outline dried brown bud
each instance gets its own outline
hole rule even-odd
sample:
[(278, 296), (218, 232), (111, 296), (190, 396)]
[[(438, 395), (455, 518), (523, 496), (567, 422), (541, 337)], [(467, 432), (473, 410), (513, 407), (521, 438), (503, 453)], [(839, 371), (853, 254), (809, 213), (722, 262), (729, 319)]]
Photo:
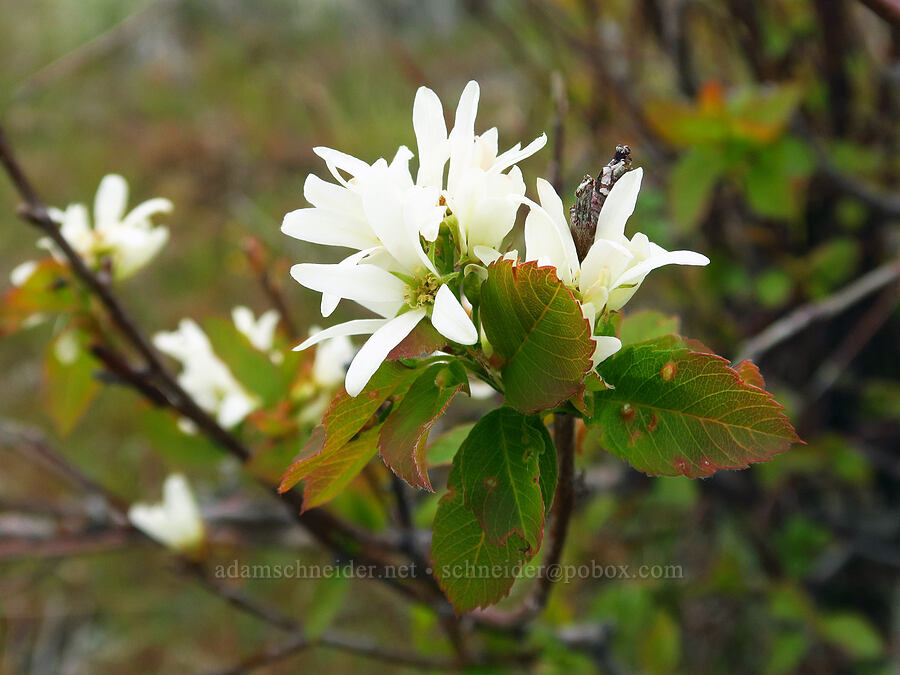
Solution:
[(575, 191), (575, 202), (570, 210), (570, 229), (576, 248), (579, 260), (583, 262), (593, 242), (600, 212), (613, 185), (624, 173), (631, 169), (631, 148), (627, 145), (617, 145), (613, 159), (602, 170), (596, 179), (586, 175)]

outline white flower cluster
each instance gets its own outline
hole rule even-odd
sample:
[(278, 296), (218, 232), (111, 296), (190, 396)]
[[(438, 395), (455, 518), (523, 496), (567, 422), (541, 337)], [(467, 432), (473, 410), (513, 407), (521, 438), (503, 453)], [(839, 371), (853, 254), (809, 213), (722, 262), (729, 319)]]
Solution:
[[(353, 300), (382, 318), (350, 321), (327, 328), (296, 347), (300, 350), (333, 337), (371, 334), (350, 365), (344, 382), (347, 392), (355, 397), (390, 353), (425, 319), (448, 341), (470, 346), (478, 342), (479, 333), (464, 305), (459, 275), (473, 264), (487, 264), (500, 257), (503, 241), (514, 225), (519, 207), (524, 203), (531, 207), (526, 223), (526, 258), (554, 266), (560, 279), (581, 298), (585, 317), (593, 324), (601, 313), (622, 308), (650, 270), (665, 264), (707, 264), (705, 256), (687, 251), (667, 252), (639, 233), (628, 239), (624, 235), (625, 223), (633, 211), (642, 175), (640, 170), (627, 173), (613, 188), (601, 212), (595, 241), (584, 262), (579, 262), (561, 200), (547, 181), (538, 180), (539, 205), (525, 198), (525, 184), (517, 164), (547, 143), (544, 134), (522, 149), (520, 144), (498, 155), (498, 134), (495, 128), (476, 136), (474, 127), (480, 87), (471, 81), (461, 94), (453, 128), (448, 134), (440, 99), (424, 86), (417, 91), (413, 109), (413, 124), (420, 158), (415, 179), (409, 168), (412, 151), (401, 146), (391, 161), (380, 159), (371, 164), (335, 150), (321, 147), (313, 149), (325, 162), (335, 184), (310, 174), (305, 182), (304, 195), (312, 206), (287, 213), (281, 231), (306, 242), (349, 248), (358, 251), (336, 264), (297, 264), (291, 274), (303, 286), (322, 293), (322, 315), (328, 317), (343, 298)], [(618, 339), (597, 336), (595, 364), (621, 348)], [(441, 265), (439, 239), (445, 227), (455, 242), (452, 265)]]
[[(152, 218), (155, 214), (171, 212), (173, 205), (168, 199), (156, 198), (143, 202), (127, 213), (128, 184), (122, 176), (111, 173), (102, 179), (95, 197), (92, 226), (87, 207), (79, 203), (71, 204), (64, 210), (53, 208), (48, 209), (49, 216), (59, 224), (62, 236), (90, 267), (98, 267), (105, 258), (109, 261), (114, 278), (121, 280), (131, 276), (153, 259), (168, 241), (169, 233), (166, 227), (153, 225)], [(35, 267), (34, 262), (25, 262), (11, 272), (11, 282), (18, 287), (27, 281)], [(38, 246), (47, 250), (59, 261), (67, 262), (62, 253), (50, 239), (45, 237), (38, 241)]]
[(195, 552), (203, 543), (205, 536), (205, 529), (201, 514), (186, 478), (178, 473), (167, 477), (163, 486), (163, 498), (161, 503), (155, 504), (135, 503), (128, 510), (128, 520), (137, 528), (156, 541), (174, 550), (186, 553)]
[(315, 147), (337, 184), (309, 175), (303, 193), (312, 206), (286, 214), (282, 228), (286, 234), (308, 242), (352, 248), (359, 251), (336, 265), (302, 263), (292, 268), (292, 275), (302, 285), (322, 293), (322, 315), (328, 317), (342, 298), (350, 299), (380, 315), (381, 319), (349, 321), (322, 331), (297, 347), (301, 350), (323, 340), (339, 336), (372, 334), (350, 365), (344, 383), (349, 394), (357, 395), (387, 356), (425, 318), (449, 341), (467, 345), (477, 343), (479, 333), (450, 284), (457, 274), (439, 271), (434, 259), (434, 245), (442, 225), (452, 213), (459, 258), (465, 260), (470, 250), (480, 246), (497, 249), (512, 227), (526, 188), (516, 163), (534, 153), (547, 142), (543, 135), (523, 149), (519, 144), (498, 155), (498, 134), (496, 128), (476, 136), (474, 129), (480, 87), (470, 81), (459, 100), (454, 127), (448, 134), (440, 100), (431, 89), (419, 88), (414, 104), (413, 119), (420, 160), (415, 180), (409, 170), (410, 150), (402, 146), (390, 163), (381, 158), (371, 165), (336, 150)]

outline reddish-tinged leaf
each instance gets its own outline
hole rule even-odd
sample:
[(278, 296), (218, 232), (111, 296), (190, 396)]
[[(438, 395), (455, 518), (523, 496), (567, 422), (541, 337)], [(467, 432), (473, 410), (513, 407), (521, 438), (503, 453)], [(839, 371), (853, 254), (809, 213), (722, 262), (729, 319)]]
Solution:
[(335, 452), (321, 453), (301, 462), (304, 474), (303, 501), (302, 512), (320, 505), (338, 495), (362, 470), (377, 451), (377, 429), (371, 429), (361, 433), (359, 437), (348, 443)]
[(28, 325), (28, 321), (44, 312), (59, 312), (74, 308), (74, 298), (69, 282), (68, 269), (50, 257), (37, 263), (36, 268), (22, 285), (8, 290), (0, 303), (0, 335), (10, 334)]
[(495, 351), (494, 357), (500, 359), (506, 399), (509, 404), (525, 413), (538, 412), (552, 407), (582, 391), (584, 377), (591, 367), (591, 358), (594, 348), (589, 325), (572, 293), (558, 280), (554, 269), (531, 262), (514, 265), (509, 260), (499, 260), (488, 267), (488, 277), (481, 289), (481, 317), (486, 335)]
[[(393, 396), (402, 394), (420, 371), (406, 367), (396, 362), (385, 362), (373, 376), (364, 390), (355, 398), (342, 391), (336, 396), (324, 417), (323, 439), (319, 453), (328, 454), (338, 451), (369, 424), (373, 416), (387, 399)], [(279, 492), (285, 492), (295, 485), (307, 472), (299, 459), (285, 473), (279, 488)]]
[(387, 360), (394, 360), (408, 358), (413, 358), (428, 355), (446, 346), (448, 342), (447, 338), (443, 337), (433, 326), (430, 321), (420, 321), (410, 334), (399, 343), (388, 355)]
[(653, 475), (684, 475), (692, 478), (712, 475), (718, 469), (746, 468), (750, 463), (765, 461), (800, 441), (783, 411), (768, 392), (750, 384), (721, 357), (691, 350), (681, 338), (670, 336), (628, 346), (598, 366), (599, 374), (615, 388), (595, 393), (595, 415), (588, 423), (601, 428), (604, 446), (640, 470)]
[(749, 360), (744, 360), (737, 364), (734, 369), (746, 384), (757, 387), (761, 389), (765, 389), (765, 382), (757, 365)]
[(466, 370), (456, 361), (448, 363), (439, 363), (428, 367), (414, 382), (400, 404), (393, 409), (382, 427), (378, 442), (379, 451), (383, 460), (397, 475), (414, 487), (433, 491), (427, 472), (426, 451), (428, 433), (434, 423), (442, 416), (453, 397), (461, 390), (469, 388)]

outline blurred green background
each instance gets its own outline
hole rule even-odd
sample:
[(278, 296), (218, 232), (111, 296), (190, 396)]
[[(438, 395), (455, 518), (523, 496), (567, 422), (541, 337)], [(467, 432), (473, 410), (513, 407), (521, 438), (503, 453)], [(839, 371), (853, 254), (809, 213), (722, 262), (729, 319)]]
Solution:
[[(147, 331), (172, 330), (181, 317), (226, 316), (234, 304), (267, 307), (240, 245), (249, 234), (266, 244), (291, 307), (304, 326), (320, 322), (317, 297), (288, 279), (289, 263), (334, 255), (280, 234), (282, 214), (303, 205), (302, 184), (309, 171), (327, 175), (311, 148), (326, 144), (369, 161), (414, 143), (410, 116), (415, 89), (424, 83), (438, 91), (449, 118), (466, 81), (478, 79), (482, 93), (477, 132), (497, 125), (503, 148), (548, 131), (552, 142), (522, 166), (530, 192), (552, 163), (561, 121), (561, 177), (569, 196), (585, 173), (597, 173), (618, 143), (629, 143), (646, 179), (629, 233), (640, 230), (664, 247), (700, 250), (714, 261), (704, 270), (667, 269), (653, 275), (627, 309), (651, 308), (682, 316), (681, 331), (731, 359), (742, 353), (748, 339), (795, 308), (826, 301), (871, 270), (898, 262), (900, 26), (889, 2), (844, 0), (698, 0), (584, 1), (238, 0), (0, 0), (0, 120), (47, 203), (90, 202), (103, 174), (120, 172), (131, 182), (132, 203), (160, 195), (175, 201), (170, 242), (152, 266), (120, 291)], [(889, 673), (900, 669), (900, 357), (896, 275), (887, 283), (758, 356), (762, 373), (808, 443), (764, 465), (699, 481), (639, 476), (586, 439), (580, 461), (584, 487), (566, 561), (682, 565), (682, 580), (583, 580), (561, 585), (531, 641), (541, 649), (536, 672), (593, 672), (591, 656), (562, 648), (554, 632), (573, 623), (612, 625), (612, 659), (622, 673)], [(118, 547), (88, 554), (0, 557), (0, 668), (15, 673), (203, 672), (234, 663), (276, 635), (168, 571), (166, 554), (150, 547)], [(217, 558), (275, 562), (328, 559), (285, 526), (247, 536), (227, 528), (228, 516), (266, 500), (229, 462), (202, 460), (174, 451), (132, 393), (106, 387), (74, 429), (62, 435), (48, 414), (41, 366), (54, 326), (43, 325), (0, 341), (2, 417), (44, 428), (87, 473), (131, 499), (155, 497), (166, 472), (184, 469), (226, 523)], [(433, 622), (372, 583), (323, 584), (255, 580), (249, 591), (387, 645), (447, 653)], [(21, 522), (52, 515), (84, 525), (86, 505), (62, 482), (5, 451), (0, 462), (0, 542)], [(0, 273), (36, 256), (35, 232), (15, 218), (17, 195), (0, 179)], [(396, 668), (318, 649), (263, 671), (396, 672)], [(337, 504), (346, 515), (378, 528), (389, 520), (377, 486)], [(428, 524), (434, 500), (421, 499), (419, 519)], [(562, 116), (553, 84), (563, 84), (567, 105)], [(345, 306), (336, 318), (359, 316)]]

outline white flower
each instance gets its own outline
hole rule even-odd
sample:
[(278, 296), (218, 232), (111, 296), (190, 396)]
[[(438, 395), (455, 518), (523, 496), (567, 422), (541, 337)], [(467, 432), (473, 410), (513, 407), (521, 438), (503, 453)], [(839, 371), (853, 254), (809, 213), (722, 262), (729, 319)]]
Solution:
[[(420, 233), (429, 229), (437, 230), (446, 210), (438, 204), (437, 191), (431, 188), (413, 185), (407, 169), (397, 171), (397, 163), (405, 164), (409, 157), (396, 159), (390, 166), (382, 159), (371, 165), (353, 165), (341, 157), (332, 156), (348, 171), (356, 172), (346, 191), (353, 194), (361, 215), (360, 220), (344, 230), (358, 237), (370, 236), (375, 238), (349, 245), (373, 245), (337, 264), (297, 264), (291, 270), (293, 278), (306, 287), (323, 293), (323, 314), (328, 316), (341, 298), (351, 299), (385, 318), (352, 321), (329, 328), (303, 342), (297, 349), (304, 349), (323, 340), (342, 335), (373, 334), (353, 359), (344, 382), (348, 393), (357, 395), (388, 355), (424, 318), (429, 317), (435, 329), (448, 339), (463, 344), (474, 344), (478, 337), (474, 324), (423, 248)], [(283, 231), (298, 236), (287, 215)], [(336, 230), (351, 221), (335, 218)], [(330, 228), (326, 219), (318, 227)]]
[(129, 508), (128, 515), (129, 520), (133, 525), (158, 542), (170, 548), (184, 552), (194, 552), (203, 542), (205, 535), (204, 523), (187, 480), (181, 474), (174, 474), (167, 477), (163, 486), (163, 502), (158, 504), (135, 503)]
[(13, 269), (10, 274), (10, 281), (14, 287), (19, 287), (25, 284), (37, 268), (39, 264), (35, 261), (27, 261), (20, 264)]
[[(583, 312), (593, 326), (596, 317), (604, 312), (622, 309), (651, 270), (668, 264), (705, 265), (710, 262), (706, 256), (690, 251), (668, 251), (653, 243), (643, 233), (637, 233), (629, 240), (624, 233), (626, 223), (634, 210), (642, 178), (642, 168), (625, 173), (614, 185), (599, 215), (594, 242), (584, 260), (579, 262), (561, 199), (547, 181), (539, 179), (537, 185), (540, 205), (529, 201), (530, 209), (525, 225), (526, 259), (554, 266), (561, 281), (580, 293)], [(595, 364), (617, 351), (621, 346), (616, 339), (595, 336), (598, 346), (594, 356)]]
[[(356, 352), (349, 338), (345, 335), (340, 335), (331, 339), (326, 339), (317, 345), (312, 370), (312, 380), (301, 391), (303, 396), (307, 396), (298, 419), (301, 424), (313, 426), (319, 422), (329, 407), (334, 392), (344, 381), (348, 366)], [(320, 326), (311, 326), (309, 332), (311, 339), (321, 332)]]
[(195, 322), (189, 319), (182, 319), (176, 332), (158, 332), (153, 339), (154, 345), (161, 351), (181, 362), (184, 368), (178, 377), (179, 383), (194, 399), (201, 408), (214, 415), (223, 427), (230, 428), (238, 424), (251, 412), (258, 407), (259, 402), (239, 384), (227, 366), (215, 354), (207, 336)]
[[(389, 164), (384, 158), (371, 164), (335, 150), (318, 147), (313, 150), (324, 160), (337, 185), (309, 175), (304, 186), (304, 196), (313, 206), (287, 213), (281, 231), (307, 242), (351, 248), (359, 251), (336, 265), (299, 264), (292, 268), (292, 275), (302, 285), (322, 293), (322, 314), (329, 317), (343, 297), (354, 301), (384, 318), (352, 321), (327, 329), (303, 342), (297, 350), (337, 336), (372, 334), (350, 364), (345, 381), (347, 392), (356, 396), (391, 351), (426, 317), (445, 338), (463, 344), (475, 344), (479, 333), (450, 285), (456, 273), (438, 270), (422, 244), (435, 241), (450, 209), (457, 223), (457, 245), (464, 258), (470, 246), (497, 248), (512, 227), (526, 188), (515, 163), (537, 151), (547, 140), (543, 135), (523, 150), (519, 144), (498, 156), (496, 128), (476, 137), (474, 127), (479, 91), (476, 82), (470, 82), (460, 98), (455, 127), (448, 135), (439, 98), (429, 88), (418, 89), (412, 118), (420, 154), (419, 169), (414, 181), (408, 166), (413, 153), (402, 146)], [(448, 159), (450, 163), (445, 187), (444, 174)]]
[(232, 319), (237, 330), (244, 335), (255, 349), (268, 355), (271, 361), (276, 364), (283, 363), (283, 352), (273, 349), (275, 334), (280, 318), (280, 313), (274, 309), (269, 310), (260, 315), (257, 319), (249, 308), (243, 306), (239, 306), (232, 309)]
[[(330, 340), (326, 340), (317, 346), (312, 371), (314, 381), (321, 387), (328, 389), (332, 389), (338, 386), (344, 379), (348, 366), (356, 352), (349, 338), (345, 336), (339, 336)], [(309, 329), (311, 337), (321, 332), (321, 327), (314, 326)]]
[[(441, 101), (433, 91), (420, 86), (415, 98), (413, 119), (419, 153), (419, 167), (416, 184), (440, 188), (449, 208), (458, 221), (461, 253), (465, 255), (472, 247), (481, 246), (497, 249), (514, 224), (517, 212), (525, 192), (525, 185), (520, 171), (516, 164), (540, 150), (546, 143), (546, 135), (542, 134), (523, 149), (519, 143), (498, 156), (498, 131), (494, 127), (477, 136), (474, 128), (480, 91), (477, 82), (471, 80), (464, 89), (457, 106), (454, 128), (447, 134)], [(449, 158), (446, 187), (443, 182), (445, 165)]]
[[(111, 173), (103, 178), (97, 192), (94, 205), (94, 222), (91, 226), (87, 208), (82, 204), (70, 204), (65, 211), (53, 208), (48, 211), (51, 218), (60, 224), (60, 232), (73, 249), (83, 257), (88, 265), (94, 267), (104, 258), (110, 259), (114, 276), (118, 279), (123, 279), (132, 275), (149, 262), (161, 249), (167, 241), (169, 234), (167, 228), (153, 225), (150, 218), (157, 213), (166, 213), (172, 211), (172, 204), (168, 199), (158, 198), (143, 202), (126, 214), (128, 186), (124, 178)], [(37, 245), (48, 250), (58, 259), (65, 263), (64, 257), (52, 241), (47, 237), (40, 239)]]

